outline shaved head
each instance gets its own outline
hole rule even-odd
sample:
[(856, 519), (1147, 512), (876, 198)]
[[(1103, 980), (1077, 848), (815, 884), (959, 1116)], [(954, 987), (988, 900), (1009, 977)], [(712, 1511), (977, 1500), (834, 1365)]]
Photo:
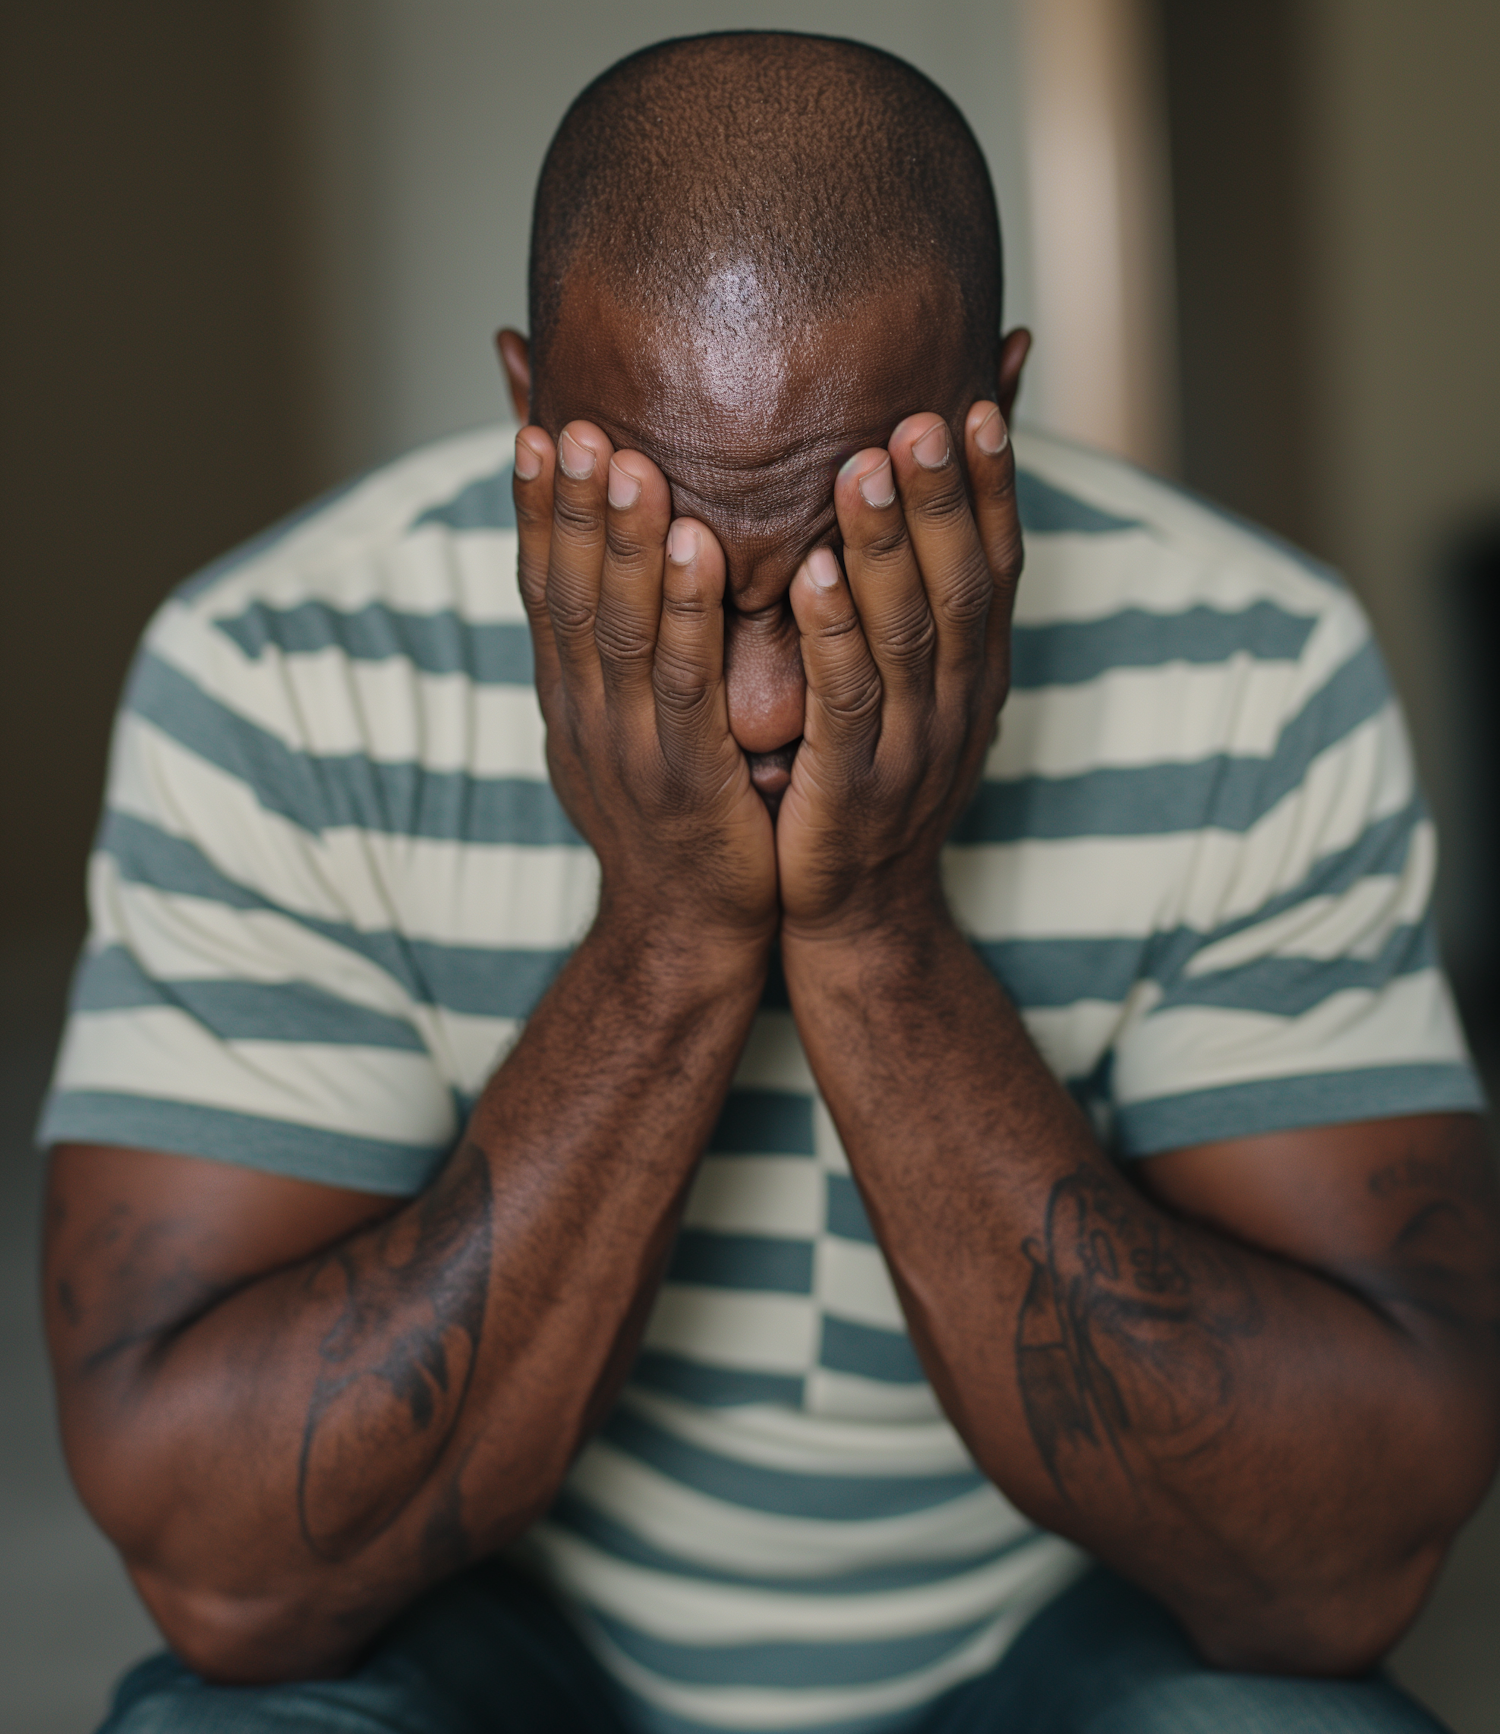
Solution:
[(502, 331), (498, 341), (518, 414), (555, 439), (574, 420), (599, 430), (613, 448), (646, 455), (667, 480), (673, 514), (703, 523), (721, 546), (726, 570), (725, 667), (730, 725), (764, 791), (786, 775), (803, 724), (803, 670), (788, 590), (800, 562), (816, 547), (840, 547), (833, 480), (846, 458), (886, 443), (902, 418), (926, 410), (942, 416), (959, 451), (970, 405), (992, 398), (1008, 418), (1030, 338), (1023, 330), (1000, 340), (1001, 262), (997, 212), (985, 161), (961, 114), (929, 80), (899, 59), (858, 43), (796, 34), (730, 33), (663, 42), (617, 64), (584, 90), (566, 114), (544, 162), (534, 209), (530, 283), (532, 338)]
[(793, 34), (730, 33), (663, 42), (621, 61), (587, 87), (566, 113), (543, 164), (534, 210), (530, 275), (533, 364), (545, 375), (570, 279), (586, 273), (621, 306), (683, 320), (701, 341), (781, 346), (807, 325), (848, 316), (859, 303), (902, 281), (942, 279), (959, 328), (951, 333), (981, 377), (994, 373), (1001, 300), (1000, 236), (993, 190), (980, 148), (956, 107), (929, 79), (891, 55), (854, 42)]

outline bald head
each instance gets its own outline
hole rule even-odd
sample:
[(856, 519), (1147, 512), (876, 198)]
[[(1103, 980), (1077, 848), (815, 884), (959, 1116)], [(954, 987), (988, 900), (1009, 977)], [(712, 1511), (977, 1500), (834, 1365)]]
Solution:
[(506, 331), (498, 339), (518, 414), (556, 438), (570, 421), (587, 422), (613, 445), (651, 458), (669, 484), (672, 512), (704, 523), (722, 547), (726, 573), (725, 663), (730, 725), (757, 774), (788, 765), (803, 723), (803, 672), (788, 590), (798, 565), (814, 547), (840, 545), (833, 493), (838, 466), (860, 450), (884, 445), (904, 416), (931, 410), (945, 419), (959, 451), (968, 407), (993, 398), (1008, 419), (1029, 339), (1023, 331), (1000, 340), (1000, 243), (995, 203), (983, 158), (961, 115), (932, 83), (900, 60), (856, 43), (796, 35), (738, 33), (665, 42), (619, 63), (583, 92), (565, 117), (544, 163), (535, 206), (531, 266), (532, 342)]
[(982, 153), (958, 110), (930, 80), (897, 58), (858, 43), (792, 34), (734, 33), (673, 40), (641, 51), (606, 71), (577, 98), (563, 120), (543, 166), (534, 209), (530, 290), (534, 366), (545, 375), (572, 281), (587, 275), (621, 306), (681, 320), (701, 342), (782, 344), (810, 325), (848, 317), (858, 305), (901, 283), (940, 280), (956, 324), (951, 336), (980, 377), (994, 375), (1001, 297), (1000, 239), (994, 197)]

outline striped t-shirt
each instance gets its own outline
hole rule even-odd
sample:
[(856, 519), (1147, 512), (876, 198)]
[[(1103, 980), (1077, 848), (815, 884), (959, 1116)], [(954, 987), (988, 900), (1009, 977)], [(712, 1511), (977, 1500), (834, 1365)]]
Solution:
[[(41, 1136), (183, 1151), (360, 1190), (413, 1193), (452, 1149), (468, 1109), (593, 914), (598, 868), (549, 789), (516, 566), (507, 429), (446, 441), (383, 470), (210, 568), (171, 597), (146, 635), (117, 726), (104, 820), (90, 870), (92, 931)], [(1435, 950), (1429, 912), (1435, 849), (1401, 721), (1361, 611), (1332, 575), (1115, 461), (1024, 433), (1017, 442), (1027, 559), (1014, 630), (1014, 684), (979, 795), (956, 829), (943, 866), (954, 914), (1017, 1004), (1039, 1048), (1119, 1158), (1294, 1126), (1480, 1104)], [(979, 1473), (925, 1383), (883, 1262), (775, 974), (691, 1194), (672, 1264), (625, 1395), (521, 1550), (575, 1616), (643, 1729), (898, 1729), (945, 1690), (992, 1664), (1019, 1626), (1079, 1569), (1076, 1549), (1033, 1528)]]

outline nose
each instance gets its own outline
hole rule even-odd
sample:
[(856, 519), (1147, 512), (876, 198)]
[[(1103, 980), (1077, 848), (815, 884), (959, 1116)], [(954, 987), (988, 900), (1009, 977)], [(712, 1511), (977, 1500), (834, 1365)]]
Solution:
[(768, 609), (746, 614), (726, 609), (725, 672), (730, 731), (744, 752), (753, 758), (794, 748), (803, 730), (805, 682), (796, 627), (788, 604), (784, 600)]

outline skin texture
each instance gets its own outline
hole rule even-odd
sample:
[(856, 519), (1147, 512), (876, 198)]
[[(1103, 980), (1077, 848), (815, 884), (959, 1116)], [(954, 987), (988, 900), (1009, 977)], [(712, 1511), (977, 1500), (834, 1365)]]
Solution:
[(1165, 1598), (1214, 1662), (1335, 1673), (1366, 1668), (1405, 1628), (1496, 1463), (1500, 1215), (1477, 1121), (1438, 1115), (1301, 1131), (1165, 1154), (1126, 1175), (1109, 1161), (948, 914), (937, 873), (941, 843), (973, 787), (1007, 691), (1010, 608), (1022, 561), (1006, 424), (1028, 341), (1012, 333), (986, 380), (946, 340), (941, 286), (910, 284), (792, 343), (746, 338), (728, 355), (611, 301), (584, 278), (570, 286), (569, 341), (533, 395), (523, 339), (502, 333), (501, 351), (523, 421), (515, 483), (522, 565), (554, 786), (602, 864), (597, 922), (484, 1093), (460, 1149), (422, 1196), (402, 1204), (169, 1155), (71, 1146), (53, 1155), (45, 1296), (65, 1442), (78, 1484), (175, 1648), (205, 1674), (242, 1681), (338, 1671), (424, 1586), (524, 1529), (546, 1506), (629, 1366), (697, 1159), (727, 1090), (778, 933), (793, 1011), (936, 1391), (983, 1469), (1021, 1507)]

